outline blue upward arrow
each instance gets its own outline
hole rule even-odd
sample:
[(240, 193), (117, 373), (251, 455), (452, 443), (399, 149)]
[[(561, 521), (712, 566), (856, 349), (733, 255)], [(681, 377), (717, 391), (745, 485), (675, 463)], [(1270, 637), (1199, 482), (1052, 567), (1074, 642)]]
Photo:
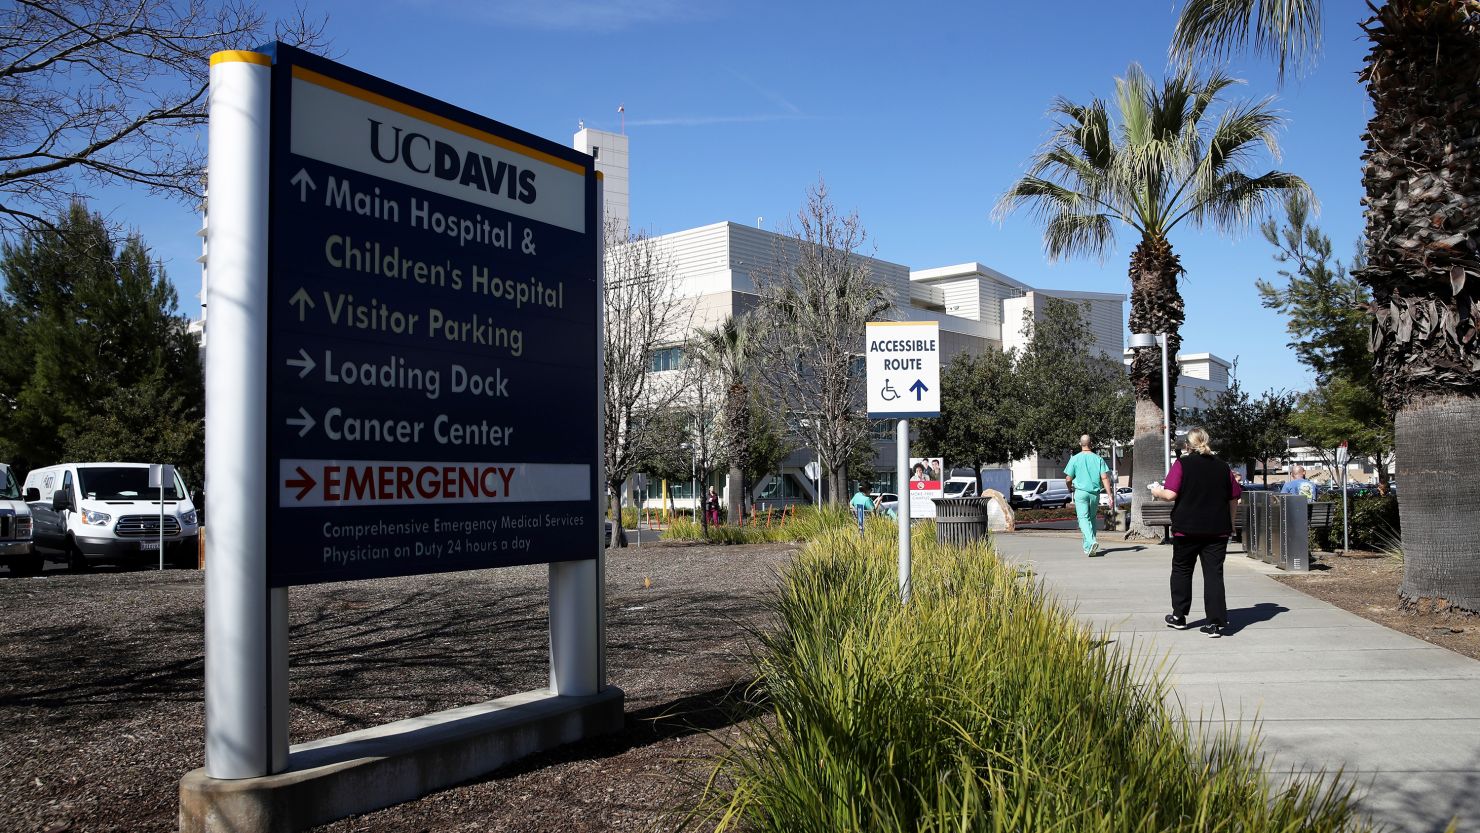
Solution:
[(923, 393), (929, 389), (922, 381), (917, 379), (909, 389), (912, 392), (916, 393), (917, 401), (922, 401)]

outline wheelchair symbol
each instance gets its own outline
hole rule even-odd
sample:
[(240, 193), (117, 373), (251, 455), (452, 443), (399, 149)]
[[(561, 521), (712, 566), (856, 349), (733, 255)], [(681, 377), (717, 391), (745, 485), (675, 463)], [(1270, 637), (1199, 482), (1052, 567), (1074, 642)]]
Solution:
[(896, 390), (892, 388), (888, 379), (886, 379), (884, 386), (880, 393), (881, 398), (885, 401), (892, 401), (901, 397)]

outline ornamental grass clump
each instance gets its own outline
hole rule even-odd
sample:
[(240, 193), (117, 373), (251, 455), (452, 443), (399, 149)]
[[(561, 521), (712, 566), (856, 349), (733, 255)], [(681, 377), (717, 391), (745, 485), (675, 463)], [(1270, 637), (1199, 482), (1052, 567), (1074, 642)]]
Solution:
[(696, 819), (722, 830), (799, 831), (1137, 831), (1347, 831), (1368, 829), (1349, 806), (1350, 790), (1319, 775), (1278, 788), (1261, 771), (1256, 748), (1231, 735), (1196, 738), (1163, 702), (1163, 683), (1050, 602), (1032, 576), (1002, 563), (984, 546), (954, 548), (938, 545), (929, 529), (915, 530), (911, 603), (899, 604), (892, 524), (860, 537), (854, 528), (829, 530), (804, 549), (782, 580), (772, 603), (779, 627), (758, 637), (756, 705), (765, 711), (721, 760)]
[[(700, 523), (684, 518), (674, 518), (663, 535), (664, 539), (722, 544), (742, 544), (810, 541), (832, 530), (849, 528), (857, 535), (857, 521), (851, 510), (841, 507), (827, 507), (799, 506), (775, 515), (768, 520), (763, 516), (744, 525), (709, 525), (707, 533)], [(886, 519), (870, 518), (868, 524), (887, 525), (890, 530), (895, 529), (893, 522)]]

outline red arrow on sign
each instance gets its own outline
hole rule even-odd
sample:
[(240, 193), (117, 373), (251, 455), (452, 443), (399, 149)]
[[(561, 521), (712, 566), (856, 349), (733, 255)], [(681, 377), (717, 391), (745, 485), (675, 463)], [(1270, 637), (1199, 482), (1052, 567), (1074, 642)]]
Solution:
[(297, 487), (301, 487), (295, 499), (301, 501), (313, 488), (317, 482), (301, 467), (296, 467), (296, 471), (298, 478), (285, 481), (285, 486), (290, 488)]

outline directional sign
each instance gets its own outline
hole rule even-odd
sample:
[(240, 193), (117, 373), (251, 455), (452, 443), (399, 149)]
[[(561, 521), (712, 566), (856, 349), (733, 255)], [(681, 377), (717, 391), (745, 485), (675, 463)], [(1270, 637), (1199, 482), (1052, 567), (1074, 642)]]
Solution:
[(939, 335), (937, 322), (871, 322), (866, 324), (866, 372), (868, 415), (872, 418), (934, 417), (939, 415), (940, 405), (939, 376)]
[(272, 71), (269, 332), (268, 470), (277, 483), (268, 496), (269, 582), (275, 586), (591, 558), (599, 553), (597, 418), (599, 324), (597, 182), (591, 157), (301, 51), (277, 46)]

